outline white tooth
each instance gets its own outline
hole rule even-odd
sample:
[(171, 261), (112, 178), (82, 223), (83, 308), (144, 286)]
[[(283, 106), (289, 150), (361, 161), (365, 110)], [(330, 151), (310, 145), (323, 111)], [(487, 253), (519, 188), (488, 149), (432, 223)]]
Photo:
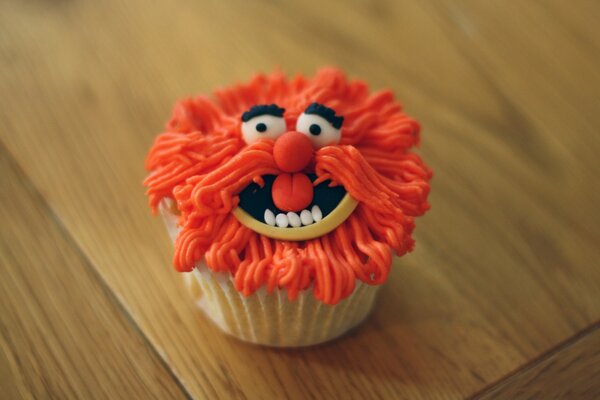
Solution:
[(267, 209), (265, 209), (264, 215), (264, 219), (265, 223), (271, 226), (275, 226), (276, 222), (275, 216), (273, 212), (271, 210)]
[(313, 217), (310, 211), (305, 209), (301, 212), (300, 217), (302, 224), (306, 226), (311, 224), (314, 222)]
[(293, 212), (288, 212), (287, 215), (288, 220), (290, 225), (293, 227), (299, 227), (302, 225), (301, 220), (297, 213)]
[(317, 222), (321, 220), (323, 218), (322, 213), (319, 207), (320, 206), (314, 205), (312, 208), (312, 216), (315, 222)]
[(285, 214), (281, 213), (276, 216), (276, 223), (278, 227), (283, 228), (287, 227), (288, 225), (288, 218)]

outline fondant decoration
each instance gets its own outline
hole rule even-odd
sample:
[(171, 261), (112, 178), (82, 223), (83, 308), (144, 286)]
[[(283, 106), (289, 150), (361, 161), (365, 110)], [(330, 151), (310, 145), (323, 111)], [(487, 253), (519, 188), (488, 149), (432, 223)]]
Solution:
[(314, 191), (312, 183), (306, 174), (302, 173), (293, 173), (295, 174), (282, 173), (276, 177), (273, 183), (271, 195), (276, 206), (283, 211), (300, 211), (312, 202)]
[[(235, 216), (241, 224), (254, 231), (269, 238), (290, 241), (302, 241), (320, 237), (327, 234), (335, 229), (349, 217), (355, 209), (358, 204), (350, 195), (346, 194), (342, 200), (333, 211), (324, 218), (319, 206), (315, 205), (311, 207), (310, 211), (306, 209), (301, 211), (305, 216), (303, 221), (297, 213), (290, 212), (286, 213), (278, 213), (275, 218), (275, 224), (264, 223), (257, 219), (240, 207), (236, 208), (233, 212)], [(273, 211), (266, 209), (265, 214), (274, 215)]]
[[(263, 178), (262, 187), (258, 184), (252, 183), (242, 190), (239, 195), (239, 200), (238, 207), (257, 220), (269, 224), (265, 219), (265, 214), (266, 210), (270, 210), (274, 216), (281, 213), (286, 214), (287, 210), (283, 210), (276, 205), (273, 199), (273, 186), (276, 179), (276, 175), (266, 175), (261, 178)], [(331, 186), (331, 181), (325, 181), (315, 185), (317, 176), (313, 173), (307, 175), (313, 189), (313, 195), (310, 203), (301, 209), (294, 211), (300, 215), (305, 210), (312, 214), (312, 207), (318, 207), (319, 211), (316, 216), (321, 218), (332, 212), (339, 204), (347, 193), (342, 186)], [(311, 223), (316, 220), (311, 216)]]
[(243, 138), (246, 143), (250, 144), (263, 138), (275, 139), (286, 131), (286, 124), (283, 118), (284, 109), (280, 108), (274, 104), (269, 105), (256, 105), (242, 115), (242, 122), (241, 129)]
[(297, 132), (291, 131), (280, 136), (275, 142), (273, 150), (273, 156), (278, 168), (284, 172), (297, 172), (301, 171), (307, 167), (313, 156), (314, 152), (310, 140), (307, 136)]
[(340, 129), (343, 122), (343, 117), (336, 115), (334, 110), (317, 103), (312, 103), (298, 118), (296, 125), (296, 130), (303, 133), (309, 138), (316, 149), (323, 147), (327, 145), (331, 145), (339, 143), (341, 135)]

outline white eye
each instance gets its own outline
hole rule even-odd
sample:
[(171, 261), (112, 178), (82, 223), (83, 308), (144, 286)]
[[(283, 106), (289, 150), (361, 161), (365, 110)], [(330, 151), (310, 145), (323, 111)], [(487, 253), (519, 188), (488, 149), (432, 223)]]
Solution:
[(241, 129), (244, 141), (248, 144), (252, 144), (262, 138), (268, 138), (275, 139), (287, 130), (286, 124), (284, 118), (267, 114), (263, 114), (252, 118), (245, 122), (242, 122)]
[(297, 120), (296, 129), (297, 131), (305, 134), (310, 138), (313, 145), (317, 149), (325, 146), (339, 143), (341, 137), (340, 130), (336, 128), (324, 118), (316, 114), (308, 114), (302, 113)]

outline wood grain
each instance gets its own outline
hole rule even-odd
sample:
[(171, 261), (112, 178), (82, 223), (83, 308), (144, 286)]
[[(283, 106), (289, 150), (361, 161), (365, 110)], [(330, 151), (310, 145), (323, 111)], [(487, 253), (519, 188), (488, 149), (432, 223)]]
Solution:
[(485, 392), (476, 398), (485, 399), (596, 399), (600, 397), (600, 383), (597, 378), (600, 374), (600, 328), (596, 325), (592, 330), (561, 347), (559, 351), (550, 355), (539, 362), (511, 377)]
[(134, 397), (163, 399), (172, 398), (186, 398), (185, 394), (152, 348), (123, 312), (111, 293), (107, 292), (78, 250), (57, 226), (53, 216), (43, 201), (8, 157), (4, 149), (0, 148), (0, 243), (0, 264), (3, 268), (0, 283), (0, 397), (4, 399), (31, 398), (113, 398), (130, 399)]
[[(598, 99), (600, 88), (598, 6), (590, 1), (571, 8), (554, 3), (517, 3), (391, 2), (254, 2), (110, 2), (36, 2), (3, 4), (0, 22), (6, 33), (0, 36), (0, 92), (9, 94), (0, 98), (0, 138), (102, 277), (193, 398), (457, 398), (476, 393), (600, 319), (600, 211), (600, 171), (596, 154), (600, 149)], [(223, 336), (187, 301), (179, 277), (169, 265), (172, 249), (160, 221), (150, 218), (141, 186), (143, 157), (176, 99), (248, 78), (255, 70), (271, 70), (277, 65), (289, 73), (310, 73), (323, 64), (336, 64), (377, 88), (390, 87), (424, 126), (421, 154), (436, 171), (431, 197), (432, 211), (417, 224), (417, 250), (398, 263), (371, 319), (355, 333), (328, 345), (303, 350), (275, 350), (249, 346)]]

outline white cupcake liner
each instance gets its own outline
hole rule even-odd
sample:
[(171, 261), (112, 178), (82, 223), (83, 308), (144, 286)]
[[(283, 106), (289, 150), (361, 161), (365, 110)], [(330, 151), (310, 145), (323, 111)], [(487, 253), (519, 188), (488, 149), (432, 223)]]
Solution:
[[(286, 290), (276, 289), (269, 294), (264, 287), (247, 297), (235, 289), (231, 274), (212, 272), (203, 262), (199, 262), (192, 272), (183, 274), (185, 283), (199, 308), (224, 332), (244, 341), (263, 345), (283, 347), (295, 347), (313, 345), (336, 338), (356, 326), (367, 317), (372, 308), (380, 286), (367, 285), (357, 280), (355, 289), (349, 297), (334, 305), (328, 305), (316, 299), (310, 289), (300, 292), (296, 300), (290, 302)], [(172, 240), (178, 235), (177, 216), (173, 214), (169, 203), (161, 203), (160, 210)]]

